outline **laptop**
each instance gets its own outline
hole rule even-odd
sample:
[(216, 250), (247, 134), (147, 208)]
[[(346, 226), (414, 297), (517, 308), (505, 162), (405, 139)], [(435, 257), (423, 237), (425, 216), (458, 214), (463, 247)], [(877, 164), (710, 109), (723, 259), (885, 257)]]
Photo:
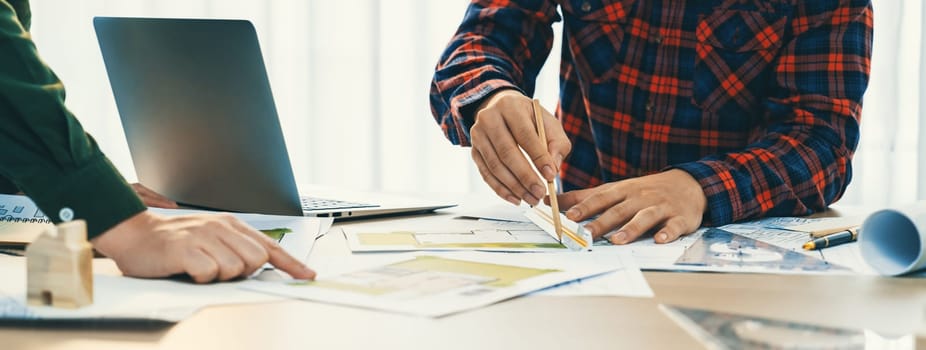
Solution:
[(312, 188), (308, 196), (299, 196), (255, 29), (248, 20), (168, 19), (95, 17), (94, 25), (104, 61), (139, 182), (187, 207), (229, 211), (296, 216), (300, 215), (345, 218), (422, 213), (454, 205), (408, 198), (316, 188)]

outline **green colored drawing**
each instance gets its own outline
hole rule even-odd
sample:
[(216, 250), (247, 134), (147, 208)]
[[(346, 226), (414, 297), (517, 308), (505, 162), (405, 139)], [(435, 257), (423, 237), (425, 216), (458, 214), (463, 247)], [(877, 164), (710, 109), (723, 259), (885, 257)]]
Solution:
[(285, 234), (293, 232), (290, 228), (276, 228), (274, 229), (269, 229), (259, 230), (263, 233), (278, 242), (282, 239)]

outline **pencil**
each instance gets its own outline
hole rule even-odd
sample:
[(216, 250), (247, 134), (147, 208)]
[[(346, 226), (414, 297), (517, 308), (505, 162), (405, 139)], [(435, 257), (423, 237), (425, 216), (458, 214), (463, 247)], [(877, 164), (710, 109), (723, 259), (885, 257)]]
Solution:
[(847, 226), (843, 226), (827, 228), (809, 232), (812, 239), (813, 238), (819, 238), (845, 231), (853, 230), (858, 228), (858, 225), (849, 225)]
[[(554, 180), (547, 180), (547, 186), (550, 199), (554, 229), (558, 238), (562, 243), (562, 225), (558, 206), (557, 193)], [(535, 122), (537, 127), (539, 136), (545, 152), (549, 153), (544, 127), (542, 115), (542, 108), (538, 99), (533, 99), (532, 104), (535, 118)]]

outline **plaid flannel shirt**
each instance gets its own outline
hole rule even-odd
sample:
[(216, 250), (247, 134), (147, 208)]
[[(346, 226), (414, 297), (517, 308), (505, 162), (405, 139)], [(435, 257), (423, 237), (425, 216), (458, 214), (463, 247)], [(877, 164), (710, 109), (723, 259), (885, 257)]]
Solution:
[(448, 139), (455, 144), (469, 145), (469, 129), (473, 124), (473, 110), (483, 98), (500, 89), (517, 89), (531, 97), (537, 74), (550, 51), (553, 38), (552, 22), (563, 20), (563, 40), (560, 71), (560, 99), (556, 112), (574, 148), (560, 170), (566, 191), (677, 168), (687, 171), (700, 183), (709, 202), (704, 224), (718, 225), (765, 216), (803, 215), (822, 210), (842, 195), (851, 178), (851, 158), (858, 144), (861, 100), (868, 83), (873, 25), (870, 0), (736, 0), (712, 1), (656, 0), (474, 0), (437, 66), (431, 86), (431, 111)]

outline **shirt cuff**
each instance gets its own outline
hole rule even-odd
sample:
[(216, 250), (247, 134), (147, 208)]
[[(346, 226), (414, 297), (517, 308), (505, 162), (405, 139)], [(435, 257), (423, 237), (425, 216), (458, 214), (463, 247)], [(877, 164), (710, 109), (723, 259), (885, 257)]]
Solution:
[(720, 161), (703, 160), (673, 165), (669, 169), (676, 168), (687, 172), (699, 182), (707, 199), (707, 210), (704, 214), (702, 226), (721, 226), (729, 224), (743, 217), (743, 208), (738, 198), (737, 184), (730, 170), (726, 164)]
[(65, 221), (83, 219), (87, 222), (88, 240), (96, 237), (112, 227), (146, 209), (137, 195), (106, 157), (101, 154), (71, 173), (57, 173), (51, 176), (23, 181), (22, 186), (24, 191), (55, 224)]
[(451, 112), (457, 124), (461, 127), (465, 137), (465, 141), (467, 145), (470, 143), (470, 129), (475, 123), (476, 109), (483, 101), (483, 100), (497, 91), (505, 89), (513, 89), (519, 91), (524, 94), (522, 90), (512, 83), (506, 80), (500, 79), (491, 79), (479, 83), (475, 86), (469, 89), (466, 94), (454, 99), (451, 104)]

